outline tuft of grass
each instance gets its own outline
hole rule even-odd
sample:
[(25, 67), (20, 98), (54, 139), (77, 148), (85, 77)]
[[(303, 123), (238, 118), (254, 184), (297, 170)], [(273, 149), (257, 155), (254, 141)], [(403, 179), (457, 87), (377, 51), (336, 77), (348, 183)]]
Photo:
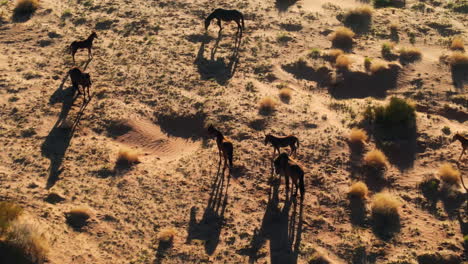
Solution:
[(384, 42), (381, 47), (381, 53), (384, 58), (386, 58), (391, 55), (392, 55), (392, 51), (394, 47), (394, 44), (390, 42)]
[(88, 221), (91, 217), (92, 212), (87, 208), (83, 207), (78, 207), (71, 210), (67, 213), (65, 214), (67, 223), (68, 224), (73, 228), (76, 230), (80, 230), (89, 223), (88, 222)]
[(13, 11), (14, 16), (17, 17), (30, 16), (38, 9), (39, 5), (39, 0), (18, 0)]
[(405, 48), (400, 48), (398, 52), (400, 53), (400, 60), (408, 62), (412, 62), (420, 60), (422, 57), (422, 53), (418, 48), (414, 47), (403, 47)]
[(344, 55), (344, 54), (337, 57), (336, 60), (335, 64), (336, 68), (344, 70), (348, 70), (352, 62), (351, 58), (347, 55)]
[(353, 44), (353, 39), (355, 35), (355, 34), (351, 29), (344, 27), (338, 27), (330, 36), (330, 40), (332, 41), (332, 45), (335, 47), (347, 49), (351, 48)]
[(132, 165), (140, 162), (139, 159), (139, 152), (136, 151), (129, 148), (121, 148), (119, 151), (116, 163), (119, 165), (131, 166)]
[(317, 251), (315, 251), (310, 257), (308, 261), (308, 264), (330, 264), (332, 263), (328, 257)]
[(316, 59), (320, 57), (321, 53), (320, 49), (316, 48), (313, 48), (309, 51), (308, 56), (311, 58)]
[(400, 27), (399, 23), (395, 21), (394, 21), (390, 23), (389, 28), (392, 33), (397, 33)]
[(450, 47), (451, 50), (459, 51), (463, 51), (465, 50), (464, 46), (464, 42), (462, 38), (460, 37), (454, 37), (452, 40)]
[(161, 230), (158, 234), (158, 240), (163, 242), (168, 243), (172, 242), (174, 238), (177, 233), (177, 231), (176, 229), (171, 227), (172, 228), (165, 228)]
[(364, 66), (367, 72), (368, 71), (369, 71), (371, 67), (372, 61), (372, 59), (368, 57), (365, 57), (364, 60)]
[(354, 198), (362, 199), (366, 199), (368, 195), (368, 189), (367, 185), (363, 182), (359, 181), (351, 185), (348, 192), (349, 197)]
[[(381, 192), (373, 196), (372, 201), (371, 208), (372, 216), (376, 229), (382, 229), (389, 228), (394, 225), (399, 223), (399, 209), (401, 204), (395, 197), (390, 194), (385, 192)], [(376, 230), (380, 232), (385, 232), (385, 230)]]
[(363, 30), (368, 29), (372, 21), (373, 9), (371, 6), (367, 5), (364, 5), (357, 7), (348, 11), (344, 16), (344, 24), (358, 30)]
[(286, 44), (290, 41), (294, 39), (286, 33), (282, 33), (278, 35), (277, 35), (276, 39), (278, 43), (282, 44)]
[(273, 113), (276, 109), (277, 102), (272, 97), (268, 96), (260, 100), (259, 105), (259, 112), (265, 115)]
[(456, 185), (460, 184), (461, 180), (461, 176), (460, 171), (459, 171), (450, 164), (449, 163), (445, 163), (438, 169), (438, 174), (441, 180), (445, 183), (451, 185)]
[(371, 64), (369, 69), (372, 74), (376, 74), (376, 73), (384, 71), (389, 69), (388, 63), (382, 60), (376, 59), (377, 60), (373, 60)]
[(364, 164), (371, 167), (378, 168), (386, 168), (388, 165), (388, 160), (384, 153), (377, 149), (375, 149), (368, 152), (364, 155)]
[(332, 50), (328, 50), (324, 55), (324, 59), (325, 59), (333, 63), (335, 63), (338, 56), (343, 55), (344, 53), (342, 50), (338, 49), (330, 49)]
[(279, 94), (279, 98), (280, 96), (281, 100), (289, 102), (292, 96), (292, 89), (286, 87), (281, 89), (280, 88)]
[(362, 144), (366, 142), (368, 140), (368, 136), (365, 130), (357, 128), (352, 128), (349, 137), (349, 142), (354, 143)]
[(10, 202), (0, 202), (0, 236), (4, 233), (6, 232), (12, 221), (19, 217), (22, 213), (23, 212), (22, 208), (17, 205), (17, 204)]
[(420, 183), (419, 184), (419, 188), (424, 196), (428, 199), (434, 201), (438, 198), (439, 192), (440, 181), (438, 178), (434, 177), (430, 176), (432, 177), (427, 177)]
[(468, 55), (465, 53), (457, 51), (458, 52), (454, 52), (450, 55), (448, 59), (449, 63), (452, 67), (468, 67)]

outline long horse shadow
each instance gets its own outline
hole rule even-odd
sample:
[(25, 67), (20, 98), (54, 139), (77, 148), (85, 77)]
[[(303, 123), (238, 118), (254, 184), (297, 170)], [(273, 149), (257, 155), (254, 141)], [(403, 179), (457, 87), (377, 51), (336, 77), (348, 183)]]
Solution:
[(270, 240), (270, 263), (275, 264), (294, 264), (298, 262), (299, 247), (300, 247), (303, 229), (303, 203), (300, 199), (299, 206), (299, 215), (297, 215), (298, 206), (296, 197), (292, 195), (292, 189), (290, 195), (287, 191), (285, 201), (282, 208), (279, 207), (279, 183), (273, 183), (270, 187), (267, 206), (260, 229), (255, 229), (254, 234), (249, 247), (240, 251), (240, 253), (249, 256), (249, 263), (254, 263), (260, 258), (259, 251), (266, 242), (266, 240)]
[(187, 244), (193, 239), (198, 239), (204, 241), (205, 251), (208, 255), (212, 255), (215, 251), (220, 241), (220, 235), (225, 219), (224, 215), (225, 213), (228, 201), (228, 190), (230, 182), (230, 176), (227, 177), (227, 181), (225, 184), (224, 170), (221, 174), (221, 161), (218, 166), (218, 170), (211, 187), (210, 197), (209, 199), (201, 220), (197, 221), (197, 216), (198, 207), (192, 207), (190, 211), (190, 220), (188, 230)]
[[(61, 82), (59, 86), (50, 97), (49, 100), (49, 104), (54, 104), (63, 101), (67, 95), (68, 94), (70, 93), (69, 90), (65, 89), (64, 90), (64, 86), (69, 77), (68, 71), (67, 71)], [(90, 58), (85, 62), (84, 62), (82, 66), (84, 72), (86, 70), (89, 64), (92, 60), (92, 58)]]
[(211, 79), (215, 79), (219, 85), (225, 85), (234, 75), (236, 71), (238, 65), (239, 59), (239, 51), (241, 44), (241, 35), (237, 34), (236, 35), (234, 48), (232, 53), (227, 59), (227, 64), (224, 58), (216, 58), (216, 53), (218, 49), (219, 44), (222, 38), (222, 32), (220, 31), (215, 43), (211, 51), (209, 59), (205, 58), (205, 46), (208, 42), (203, 41), (198, 51), (194, 64), (197, 65), (197, 69), (202, 79), (206, 80)]

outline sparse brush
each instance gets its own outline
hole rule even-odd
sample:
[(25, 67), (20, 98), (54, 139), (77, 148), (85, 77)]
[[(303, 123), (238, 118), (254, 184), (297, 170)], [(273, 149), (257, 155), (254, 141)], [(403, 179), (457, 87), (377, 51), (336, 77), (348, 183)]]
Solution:
[(88, 224), (88, 220), (90, 219), (92, 213), (89, 208), (82, 207), (78, 207), (71, 210), (67, 213), (66, 214), (65, 213), (67, 222), (70, 226), (76, 230), (79, 230)]
[(416, 126), (416, 117), (415, 104), (411, 101), (395, 97), (392, 97), (389, 104), (385, 106), (380, 106), (373, 108), (369, 115), (366, 115), (374, 122), (380, 136), (391, 139), (400, 138), (407, 138), (414, 135)]
[(372, 59), (368, 57), (365, 57), (364, 60), (364, 66), (367, 72), (368, 70), (369, 72), (372, 63)]
[(139, 152), (136, 151), (129, 148), (121, 148), (119, 151), (116, 163), (119, 165), (123, 165), (130, 166), (134, 164), (139, 163)]
[(454, 37), (452, 40), (450, 47), (451, 51), (452, 50), (464, 51), (464, 42), (462, 38), (460, 37)]
[(388, 193), (382, 192), (384, 193), (379, 193), (373, 196), (372, 201), (371, 209), (372, 213), (372, 218), (377, 232), (382, 233), (392, 232), (399, 223), (399, 209), (401, 204), (395, 197)]
[(336, 60), (335, 64), (336, 68), (344, 70), (348, 70), (352, 62), (351, 58), (347, 55), (344, 55), (344, 54), (337, 57)]
[(330, 49), (332, 50), (328, 50), (324, 55), (324, 58), (329, 61), (333, 63), (335, 63), (338, 56), (343, 55), (344, 53), (342, 50), (338, 49)]
[(366, 29), (370, 26), (372, 18), (373, 10), (372, 6), (367, 5), (364, 5), (357, 7), (348, 11), (345, 15), (344, 20), (345, 25), (352, 27), (359, 30)]
[(349, 138), (350, 143), (356, 143), (361, 144), (365, 143), (368, 139), (368, 136), (366, 131), (362, 129), (357, 128), (353, 128), (350, 133)]
[(173, 239), (177, 233), (177, 230), (174, 228), (164, 228), (166, 229), (162, 229), (158, 234), (158, 240), (164, 242), (168, 243), (173, 241)]
[(400, 25), (398, 24), (399, 23), (394, 21), (390, 23), (389, 28), (392, 33), (397, 33), (400, 27)]
[(399, 49), (400, 59), (400, 60), (408, 62), (411, 62), (420, 60), (422, 58), (422, 54), (420, 50), (418, 48), (414, 47), (406, 47)]
[(13, 11), (15, 17), (27, 16), (31, 15), (36, 11), (39, 6), (39, 0), (18, 0), (15, 7)]
[(310, 50), (309, 53), (309, 57), (315, 59), (320, 57), (321, 53), (320, 49), (316, 48), (314, 48)]
[(39, 231), (39, 226), (23, 219), (13, 222), (6, 235), (4, 240), (0, 240), (0, 248), (2, 248), (2, 259), (8, 263), (32, 263), (41, 264), (46, 262), (49, 249), (49, 244), (43, 233)]
[(330, 264), (332, 263), (330, 259), (326, 256), (318, 251), (314, 249), (314, 251), (312, 255), (310, 257), (308, 261), (308, 264)]
[(462, 52), (456, 51), (458, 52), (454, 52), (449, 56), (448, 60), (451, 66), (454, 67), (458, 68), (459, 67), (468, 67), (468, 54)]
[(382, 44), (381, 51), (382, 56), (385, 58), (391, 55), (392, 55), (392, 50), (394, 46), (394, 44), (390, 42), (386, 42)]
[(456, 185), (460, 184), (461, 180), (460, 178), (461, 176), (460, 171), (453, 167), (449, 163), (445, 163), (439, 168), (438, 172), (440, 179), (445, 183), (452, 185)]
[(277, 101), (272, 98), (273, 97), (268, 96), (260, 100), (259, 105), (259, 111), (263, 114), (270, 114), (276, 110)]
[(367, 185), (363, 182), (359, 181), (361, 182), (357, 182), (351, 185), (348, 192), (349, 197), (354, 198), (362, 199), (366, 199), (368, 194), (368, 189)]
[(377, 73), (382, 72), (389, 69), (388, 63), (382, 60), (381, 60), (375, 59), (377, 60), (373, 60), (371, 64), (369, 69), (372, 74), (376, 74)]
[(351, 29), (344, 27), (339, 27), (330, 35), (330, 39), (332, 42), (333, 46), (347, 49), (352, 47), (353, 43), (353, 39), (355, 35), (355, 34)]
[(281, 89), (280, 88), (279, 94), (279, 98), (280, 96), (281, 100), (286, 101), (290, 101), (290, 100), (292, 96), (292, 89), (286, 87)]
[(364, 164), (371, 167), (378, 168), (386, 168), (388, 165), (388, 160), (384, 153), (378, 149), (374, 149), (366, 153), (364, 157)]
[(22, 214), (23, 209), (16, 204), (11, 202), (0, 202), (0, 235), (6, 231), (12, 221)]

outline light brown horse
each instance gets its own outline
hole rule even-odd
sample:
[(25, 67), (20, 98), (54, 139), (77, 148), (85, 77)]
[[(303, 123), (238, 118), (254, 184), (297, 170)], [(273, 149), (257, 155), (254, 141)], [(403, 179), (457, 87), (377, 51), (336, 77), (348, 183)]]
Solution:
[(220, 162), (221, 164), (221, 159), (224, 159), (224, 163), (223, 172), (223, 174), (227, 166), (229, 167), (229, 172), (231, 172), (233, 165), (233, 145), (231, 141), (225, 137), (224, 138), (223, 134), (212, 125), (210, 125), (207, 130), (210, 136), (215, 137), (219, 153), (220, 158)]
[(299, 139), (296, 137), (292, 135), (282, 137), (280, 136), (274, 136), (268, 133), (265, 137), (265, 145), (269, 144), (270, 142), (274, 149), (273, 156), (274, 157), (276, 153), (280, 154), (280, 148), (283, 147), (290, 147), (290, 155), (291, 155), (295, 154), (297, 149), (299, 146)]
[(468, 139), (460, 134), (456, 133), (458, 134), (455, 134), (452, 140), (452, 142), (459, 140), (462, 146), (462, 151), (461, 155), (460, 155), (458, 160), (460, 161), (465, 152), (468, 147)]
[(286, 189), (289, 189), (289, 178), (291, 178), (293, 183), (296, 187), (295, 195), (297, 195), (298, 189), (300, 189), (301, 195), (301, 201), (304, 197), (305, 192), (304, 179), (304, 171), (300, 165), (295, 161), (289, 157), (287, 153), (281, 153), (274, 161), (275, 172), (280, 175), (284, 175), (286, 182)]

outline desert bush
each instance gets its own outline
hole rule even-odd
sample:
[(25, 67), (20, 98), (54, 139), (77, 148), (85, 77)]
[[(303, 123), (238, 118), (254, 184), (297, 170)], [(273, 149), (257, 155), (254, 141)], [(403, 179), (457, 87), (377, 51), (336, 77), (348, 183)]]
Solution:
[(360, 6), (350, 10), (345, 14), (344, 19), (344, 24), (356, 30), (364, 30), (368, 29), (371, 23), (372, 19), (373, 9), (371, 6), (367, 5), (364, 5)]
[(332, 263), (330, 259), (324, 255), (317, 251), (310, 256), (310, 257), (308, 261), (308, 264), (330, 264)]
[(373, 3), (375, 7), (401, 7), (405, 6), (405, 0), (373, 0)]
[(458, 170), (448, 163), (444, 163), (438, 170), (438, 174), (440, 178), (444, 183), (452, 185), (456, 185), (460, 184), (461, 180), (460, 178), (461, 176), (460, 172)]
[(388, 165), (388, 160), (384, 153), (377, 149), (375, 149), (368, 152), (364, 155), (364, 164), (371, 167), (378, 168), (386, 168)]
[(129, 148), (121, 148), (118, 153), (117, 161), (115, 162), (119, 165), (124, 166), (130, 166), (134, 164), (139, 163), (139, 152), (131, 149)]
[(361, 182), (357, 182), (351, 185), (348, 192), (349, 197), (354, 198), (362, 199), (366, 199), (368, 194), (368, 189), (367, 185), (363, 182), (359, 181)]
[(49, 244), (43, 233), (39, 231), (39, 226), (23, 219), (19, 220), (15, 220), (11, 225), (4, 239), (0, 239), (0, 248), (2, 248), (2, 257), (7, 263), (30, 264), (43, 264), (47, 259), (47, 255), (49, 251)]
[(388, 63), (382, 60), (376, 59), (371, 62), (369, 69), (372, 74), (376, 74), (376, 73), (384, 71), (389, 69)]
[(398, 227), (400, 222), (399, 209), (401, 204), (395, 197), (388, 193), (383, 192), (377, 194), (373, 196), (372, 201), (371, 208), (372, 218), (375, 230), (377, 233), (384, 234), (393, 233)]
[(400, 27), (399, 23), (394, 21), (390, 23), (389, 28), (392, 33), (394, 33), (398, 32), (398, 31)]
[(92, 213), (91, 212), (88, 208), (82, 207), (78, 207), (71, 210), (67, 213), (65, 214), (67, 223), (68, 224), (74, 229), (76, 230), (80, 230), (85, 226), (87, 225)]
[(22, 214), (23, 211), (21, 207), (20, 208), (17, 204), (10, 202), (0, 202), (0, 235), (6, 232), (12, 221)]
[(282, 33), (278, 35), (277, 35), (276, 39), (278, 40), (276, 41), (282, 44), (285, 44), (293, 39), (293, 38), (286, 33)]
[(308, 56), (311, 58), (315, 59), (320, 57), (321, 53), (320, 49), (316, 48), (314, 48), (310, 50)]
[(18, 0), (16, 3), (16, 5), (13, 11), (15, 17), (28, 16), (32, 15), (35, 12), (39, 6), (39, 0)]
[(277, 101), (272, 98), (273, 97), (267, 96), (260, 100), (259, 105), (259, 109), (260, 113), (265, 114), (270, 114), (276, 110)]
[(399, 52), (400, 56), (400, 60), (408, 62), (411, 62), (419, 60), (422, 58), (422, 54), (420, 50), (418, 48), (414, 47), (403, 47), (405, 48), (400, 48), (398, 52)]
[(164, 242), (169, 243), (167, 242), (172, 242), (173, 239), (177, 233), (177, 230), (174, 228), (163, 228), (158, 234), (158, 240)]
[(338, 56), (342, 55), (345, 53), (342, 50), (338, 49), (329, 49), (324, 55), (324, 59), (325, 59), (333, 63), (335, 63)]
[(290, 100), (292, 96), (292, 89), (286, 87), (281, 89), (280, 88), (279, 95), (280, 99), (287, 102), (290, 101)]
[(352, 62), (351, 58), (347, 55), (344, 55), (344, 54), (337, 57), (336, 60), (335, 64), (336, 68), (344, 70), (348, 70)]
[(330, 36), (330, 38), (332, 42), (332, 45), (336, 47), (348, 49), (352, 47), (353, 43), (353, 39), (355, 35), (355, 34), (351, 29), (344, 27), (338, 27)]
[(365, 57), (364, 60), (364, 66), (366, 71), (369, 71), (372, 63), (372, 59), (368, 57)]
[(352, 143), (357, 143), (361, 144), (365, 143), (368, 139), (368, 136), (366, 131), (362, 129), (356, 128), (352, 128), (349, 137), (349, 142)]
[(464, 51), (464, 43), (462, 38), (460, 37), (454, 37), (451, 42), (450, 48), (451, 50), (455, 50)]
[(453, 67), (468, 67), (468, 55), (465, 53), (457, 51), (458, 52), (454, 52), (449, 56), (448, 60), (449, 64)]
[(381, 47), (381, 53), (384, 58), (386, 58), (391, 55), (393, 54), (392, 51), (394, 46), (393, 43), (389, 42), (384, 42)]
[(439, 193), (440, 180), (435, 177), (427, 177), (420, 183), (419, 184), (419, 188), (424, 196), (428, 199), (431, 200), (435, 201), (438, 197)]

